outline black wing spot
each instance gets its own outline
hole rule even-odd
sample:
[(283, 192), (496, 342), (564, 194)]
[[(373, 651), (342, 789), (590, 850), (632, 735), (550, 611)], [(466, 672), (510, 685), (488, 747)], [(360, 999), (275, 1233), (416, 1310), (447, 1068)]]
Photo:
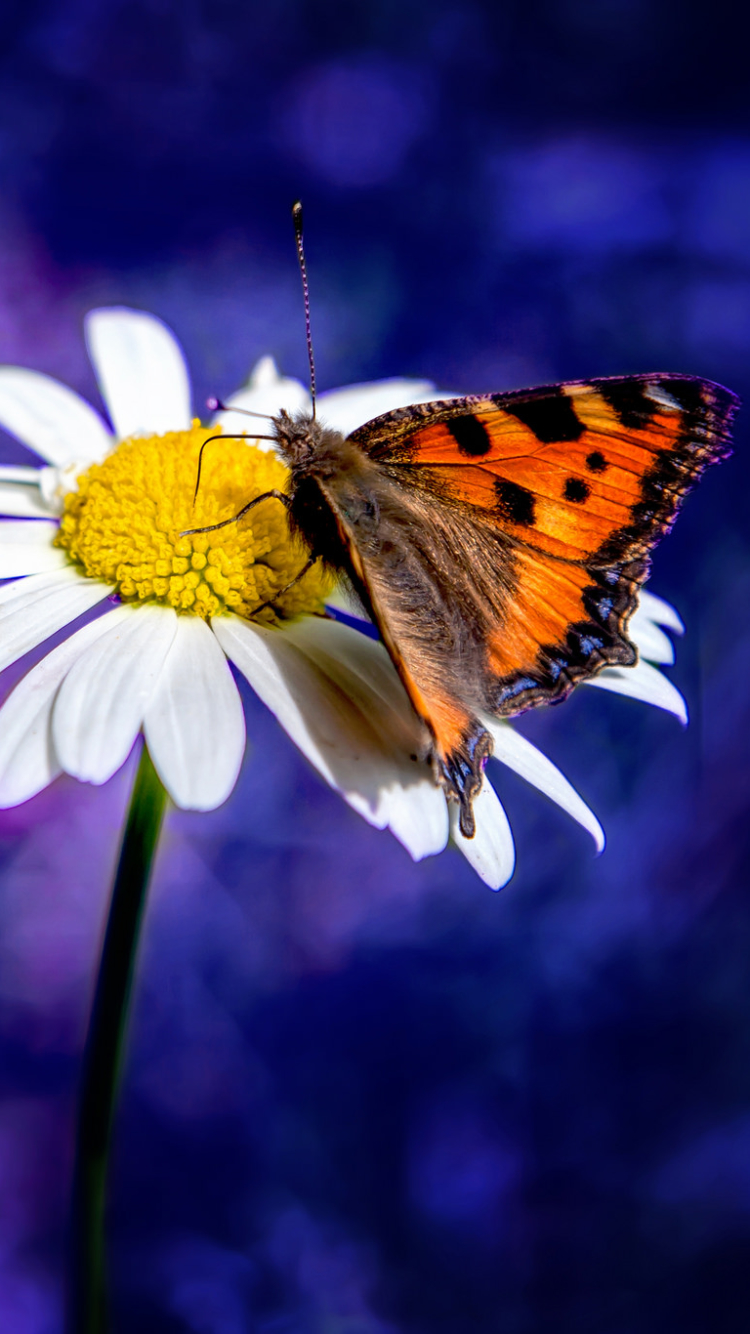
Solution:
[(483, 423), (474, 414), (452, 418), (445, 422), (446, 427), (458, 446), (459, 450), (465, 455), (475, 457), (486, 455), (491, 449), (491, 439)]
[(658, 382), (660, 387), (664, 389), (673, 400), (679, 405), (689, 418), (695, 419), (705, 412), (706, 403), (704, 385), (700, 380), (685, 378), (672, 380), (666, 379)]
[(495, 482), (495, 489), (497, 500), (497, 511), (500, 518), (508, 522), (523, 526), (533, 526), (535, 519), (535, 500), (533, 494), (521, 485), (502, 478), (497, 478)]
[(592, 451), (586, 458), (586, 465), (589, 470), (594, 473), (604, 473), (610, 466), (603, 454), (599, 451)]
[(580, 504), (585, 502), (588, 498), (590, 494), (590, 487), (583, 479), (575, 477), (569, 477), (565, 483), (563, 493), (565, 499), (573, 503)]
[(542, 397), (517, 402), (512, 400), (510, 402), (501, 395), (495, 396), (494, 400), (501, 409), (514, 416), (530, 429), (541, 443), (555, 443), (578, 440), (586, 428), (576, 415), (572, 399), (560, 389), (557, 394), (547, 393)]
[(603, 399), (613, 410), (624, 428), (636, 430), (643, 429), (649, 421), (659, 410), (659, 404), (647, 396), (648, 383), (636, 378), (612, 382), (596, 382), (595, 387)]

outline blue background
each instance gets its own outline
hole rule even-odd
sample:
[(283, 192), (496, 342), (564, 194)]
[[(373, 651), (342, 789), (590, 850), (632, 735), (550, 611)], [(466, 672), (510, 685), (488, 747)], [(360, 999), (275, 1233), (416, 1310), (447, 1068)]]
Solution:
[[(273, 720), (245, 689), (251, 747), (236, 795), (214, 815), (170, 815), (150, 901), (114, 1155), (110, 1229), (117, 1330), (153, 1334), (598, 1334), (744, 1334), (750, 1319), (750, 905), (748, 901), (748, 450), (742, 414), (735, 457), (706, 477), (655, 560), (652, 587), (677, 605), (689, 628), (672, 675), (688, 699), (692, 725), (603, 692), (582, 690), (564, 707), (526, 718), (520, 726), (562, 766), (606, 825), (609, 849), (595, 860), (587, 837), (532, 790), (494, 766), (518, 843), (519, 870), (502, 896), (491, 895), (453, 851), (415, 867), (393, 839), (369, 829), (314, 777)], [(200, 403), (235, 389), (257, 357), (271, 351), (285, 371), (306, 378), (303, 323), (288, 207), (304, 198), (320, 387), (406, 373), (464, 392), (651, 369), (694, 372), (746, 391), (750, 348), (750, 134), (746, 47), (728, 0), (531, 0), (346, 3), (15, 0), (0, 16), (0, 360), (46, 370), (98, 402), (80, 331), (89, 307), (120, 302), (153, 310), (172, 326), (187, 350)], [(0, 1325), (11, 1334), (57, 1334), (61, 1327), (62, 1273), (75, 1092), (92, 973), (133, 763), (101, 790), (65, 780), (0, 820)], [(4, 458), (22, 461), (23, 449), (7, 439)]]

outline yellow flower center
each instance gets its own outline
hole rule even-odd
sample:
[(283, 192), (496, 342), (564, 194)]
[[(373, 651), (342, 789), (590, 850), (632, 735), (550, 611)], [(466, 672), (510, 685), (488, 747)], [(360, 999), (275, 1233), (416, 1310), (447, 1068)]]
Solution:
[(301, 579), (283, 592), (305, 565), (310, 552), (290, 534), (285, 506), (275, 498), (269, 498), (236, 522), (213, 532), (180, 536), (182, 530), (210, 525), (233, 517), (249, 501), (269, 490), (284, 490), (289, 472), (275, 455), (237, 439), (215, 440), (204, 451), (199, 494), (193, 505), (200, 447), (218, 429), (203, 427), (196, 418), (190, 430), (125, 440), (101, 463), (92, 465), (78, 480), (78, 490), (66, 496), (57, 542), (88, 576), (112, 584), (124, 601), (157, 601), (206, 618), (228, 611), (269, 623), (304, 613), (320, 613), (333, 584), (319, 562)]

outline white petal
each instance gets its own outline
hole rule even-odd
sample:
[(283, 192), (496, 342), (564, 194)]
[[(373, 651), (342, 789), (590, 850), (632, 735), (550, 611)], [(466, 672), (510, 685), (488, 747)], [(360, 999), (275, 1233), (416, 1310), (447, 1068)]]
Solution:
[(52, 540), (59, 530), (59, 525), (52, 521), (29, 521), (21, 519), (0, 520), (0, 579), (12, 578), (57, 570), (68, 565), (66, 554), (60, 549), (52, 546)]
[(67, 566), (58, 571), (35, 575), (3, 585), (0, 589), (0, 671), (81, 615), (109, 594), (111, 588), (96, 581), (85, 579), (72, 567)]
[(285, 379), (280, 374), (274, 358), (268, 354), (258, 360), (250, 373), (245, 387), (251, 389), (264, 389), (281, 382)]
[(15, 602), (23, 603), (28, 595), (35, 594), (45, 588), (83, 582), (80, 574), (72, 565), (63, 570), (52, 575), (42, 576), (0, 584), (0, 609)]
[(446, 846), (449, 830), (448, 814), (445, 798), (429, 774), (424, 774), (415, 782), (409, 772), (401, 776), (402, 765), (395, 780), (391, 775), (395, 767), (391, 763), (382, 769), (382, 782), (377, 810), (377, 820), (371, 819), (368, 793), (343, 792), (346, 800), (359, 815), (380, 828), (388, 828), (416, 861), (439, 852)]
[(688, 721), (687, 707), (684, 699), (673, 683), (652, 665), (643, 660), (631, 668), (608, 667), (596, 676), (587, 680), (582, 684), (604, 689), (648, 703), (672, 713), (684, 723)]
[(657, 624), (665, 626), (680, 635), (684, 633), (685, 627), (678, 613), (668, 602), (644, 589), (640, 590), (638, 604), (638, 610), (649, 619)]
[(633, 615), (628, 625), (627, 635), (637, 647), (641, 656), (655, 663), (670, 664), (674, 662), (674, 647), (671, 640), (658, 625), (647, 617), (639, 608)]
[(323, 422), (347, 435), (366, 422), (386, 412), (418, 402), (432, 401), (443, 397), (450, 398), (450, 394), (442, 395), (430, 381), (393, 378), (385, 380), (353, 385), (321, 394), (318, 400), (318, 415)]
[(400, 681), (383, 646), (336, 621), (307, 617), (278, 630), (267, 630), (230, 616), (214, 620), (213, 629), (223, 648), (294, 741), (321, 774), (363, 818), (378, 828), (389, 827), (415, 859), (440, 851), (447, 839), (448, 823), (445, 800), (418, 756), (421, 739), (416, 720)]
[(189, 429), (191, 424), (190, 381), (182, 350), (174, 335), (162, 321), (144, 312), (122, 308), (111, 308), (91, 311), (86, 319), (85, 330), (88, 350), (97, 375), (98, 382), (118, 439), (134, 435), (149, 435)]
[(28, 544), (24, 546), (0, 542), (0, 579), (16, 578), (50, 572), (65, 568), (68, 563), (64, 553), (50, 544)]
[(10, 481), (4, 481), (0, 473), (0, 514), (24, 518), (38, 518), (50, 516), (50, 509), (43, 498), (38, 484), (28, 485)]
[[(277, 415), (283, 407), (288, 413), (311, 412), (312, 405), (308, 390), (298, 380), (280, 376), (272, 357), (264, 357), (257, 363), (246, 385), (242, 387), (227, 400), (227, 407), (232, 406), (270, 417)], [(272, 441), (256, 440), (252, 435), (253, 429), (267, 435), (272, 430), (270, 421), (256, 420), (237, 412), (219, 412), (213, 420), (221, 425), (225, 433), (248, 433), (248, 440), (259, 448), (269, 450), (273, 448)]]
[(38, 485), (41, 470), (39, 466), (14, 465), (0, 464), (0, 484), (7, 482), (20, 483), (30, 485)]
[(472, 803), (476, 822), (476, 831), (473, 838), (467, 839), (461, 833), (459, 826), (459, 812), (457, 803), (449, 802), (451, 833), (452, 839), (480, 877), (491, 888), (498, 891), (511, 879), (515, 865), (515, 851), (511, 829), (504, 810), (494, 790), (485, 776), (480, 791)]
[(124, 607), (116, 625), (99, 639), (78, 660), (65, 678), (54, 705), (52, 727), (55, 750), (64, 769), (80, 780), (99, 784), (111, 777), (126, 759), (138, 733), (176, 630), (177, 615), (170, 607), (146, 605)]
[(482, 721), (493, 737), (495, 758), (510, 768), (557, 804), (591, 834), (599, 853), (605, 847), (605, 835), (596, 817), (571, 784), (549, 758), (506, 722), (483, 716)]
[(210, 628), (197, 616), (182, 616), (177, 618), (177, 629), (154, 693), (146, 710), (144, 730), (153, 762), (173, 801), (183, 809), (212, 810), (226, 800), (236, 783), (245, 749), (245, 724), (241, 700), (225, 656)]
[(53, 520), (48, 518), (40, 521), (28, 521), (16, 519), (0, 520), (0, 545), (11, 547), (15, 546), (22, 547), (40, 545), (50, 546), (59, 531), (59, 524)]
[(50, 720), (55, 696), (64, 677), (83, 652), (112, 626), (114, 620), (122, 616), (123, 608), (117, 608), (83, 627), (44, 657), (15, 687), (0, 711), (0, 807), (6, 808), (26, 801), (49, 784), (62, 769), (52, 743)]
[[(448, 824), (445, 800), (425, 766), (416, 766), (413, 758), (421, 743), (421, 733), (401, 682), (383, 645), (345, 625), (319, 618), (305, 618), (288, 627), (293, 640), (317, 670), (322, 671), (340, 695), (348, 697), (375, 732), (391, 766), (396, 758), (396, 783), (384, 782), (380, 794), (380, 817), (416, 859), (442, 849), (447, 839)], [(350, 804), (367, 818), (366, 801), (361, 795), (350, 796)]]
[(48, 376), (26, 368), (3, 366), (0, 370), (0, 425), (47, 461), (61, 466), (74, 459), (100, 460), (111, 446), (111, 437), (103, 421), (93, 408), (69, 388)]

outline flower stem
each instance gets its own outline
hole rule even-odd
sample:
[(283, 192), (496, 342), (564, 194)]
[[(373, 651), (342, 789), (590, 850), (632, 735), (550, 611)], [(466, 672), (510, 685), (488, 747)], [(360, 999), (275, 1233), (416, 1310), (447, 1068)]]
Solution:
[(132, 794), (114, 882), (83, 1061), (83, 1070), (78, 1119), (73, 1188), (72, 1263), (68, 1313), (70, 1334), (104, 1334), (108, 1327), (105, 1272), (104, 1222), (107, 1173), (114, 1106), (128, 1017), (132, 978), (147, 890), (167, 799), (144, 742)]

